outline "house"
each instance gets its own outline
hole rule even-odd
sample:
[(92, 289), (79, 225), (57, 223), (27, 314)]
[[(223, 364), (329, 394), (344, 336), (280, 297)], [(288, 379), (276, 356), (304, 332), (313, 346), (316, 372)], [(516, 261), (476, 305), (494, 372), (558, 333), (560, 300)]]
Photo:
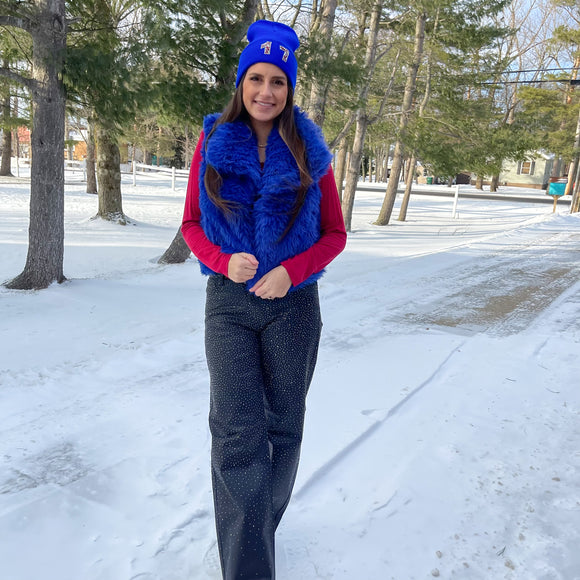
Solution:
[(505, 161), (499, 176), (499, 185), (543, 189), (547, 188), (552, 172), (554, 161), (554, 155), (549, 155), (542, 152), (535, 152), (530, 154), (529, 158), (523, 161)]
[[(21, 158), (30, 158), (31, 154), (31, 133), (29, 127), (21, 126), (16, 129), (16, 135), (13, 134), (13, 151)], [(15, 147), (18, 147), (18, 151), (16, 152)]]

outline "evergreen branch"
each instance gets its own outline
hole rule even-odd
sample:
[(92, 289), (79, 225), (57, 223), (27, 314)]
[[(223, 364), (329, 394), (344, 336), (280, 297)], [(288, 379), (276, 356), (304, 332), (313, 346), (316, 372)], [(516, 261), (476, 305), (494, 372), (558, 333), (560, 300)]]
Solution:
[(0, 26), (8, 26), (12, 27), (19, 28), (26, 31), (30, 31), (31, 25), (30, 19), (22, 16), (16, 16), (5, 14), (0, 14)]
[(398, 64), (401, 53), (401, 49), (399, 49), (396, 56), (394, 66), (392, 67), (392, 71), (387, 88), (386, 88), (382, 99), (380, 104), (379, 109), (375, 116), (369, 119), (369, 126), (375, 123), (382, 117), (385, 106), (393, 88), (396, 74), (398, 68)]
[(226, 12), (225, 10), (220, 10), (218, 15), (220, 23), (222, 29), (227, 30), (228, 28), (228, 22)]
[(0, 26), (12, 26), (15, 28), (20, 28), (29, 32), (32, 27), (31, 7), (29, 2), (14, 2), (14, 0), (0, 0)]
[(30, 57), (28, 53), (29, 51), (23, 46), (18, 34), (14, 33), (17, 31), (12, 30), (12, 27), (5, 27), (6, 32), (10, 37), (14, 45), (18, 47), (22, 55), (22, 60), (28, 63), (31, 68), (32, 64)]
[(17, 73), (10, 69), (4, 67), (0, 67), (0, 76), (7, 78), (25, 86), (31, 90), (35, 87), (35, 83), (34, 79), (29, 78)]

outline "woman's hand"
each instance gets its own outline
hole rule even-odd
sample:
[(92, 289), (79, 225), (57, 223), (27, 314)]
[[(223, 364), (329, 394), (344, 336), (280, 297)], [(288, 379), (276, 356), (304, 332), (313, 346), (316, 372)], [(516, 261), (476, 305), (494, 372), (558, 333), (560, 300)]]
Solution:
[(250, 292), (254, 292), (256, 296), (266, 299), (280, 298), (285, 296), (292, 285), (290, 277), (286, 269), (282, 266), (278, 266), (267, 273), (255, 284), (249, 290)]
[(232, 255), (228, 263), (228, 278), (237, 283), (243, 283), (255, 277), (259, 262), (252, 254), (242, 252), (233, 254)]

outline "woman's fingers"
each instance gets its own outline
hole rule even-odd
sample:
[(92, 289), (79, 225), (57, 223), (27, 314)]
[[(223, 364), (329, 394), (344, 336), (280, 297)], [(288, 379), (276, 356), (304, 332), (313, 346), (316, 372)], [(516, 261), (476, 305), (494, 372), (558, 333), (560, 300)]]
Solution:
[[(266, 299), (280, 298), (286, 295), (292, 284), (287, 271), (283, 266), (278, 266), (263, 276), (250, 288), (250, 292), (254, 292), (256, 296)], [(237, 283), (242, 283), (252, 279), (255, 275), (259, 264), (257, 259), (251, 254), (241, 252), (231, 255), (228, 265), (228, 278)]]
[(254, 285), (250, 288), (250, 292), (254, 292), (256, 296), (266, 299), (280, 298), (286, 295), (292, 284), (287, 271), (283, 266), (278, 266), (266, 274)]
[(258, 261), (252, 254), (244, 253), (234, 253), (231, 257), (228, 263), (228, 278), (237, 283), (245, 282), (251, 279), (255, 276), (258, 266)]

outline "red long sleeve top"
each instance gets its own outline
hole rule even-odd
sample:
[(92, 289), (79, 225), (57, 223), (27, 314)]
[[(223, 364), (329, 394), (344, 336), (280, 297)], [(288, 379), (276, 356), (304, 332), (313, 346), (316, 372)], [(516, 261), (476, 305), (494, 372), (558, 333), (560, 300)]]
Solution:
[[(322, 270), (343, 250), (346, 244), (346, 234), (342, 212), (332, 168), (330, 165), (328, 171), (320, 180), (319, 185), (321, 191), (320, 222), (320, 239), (307, 250), (280, 263), (287, 271), (294, 287), (313, 274)], [(187, 189), (182, 227), (182, 234), (190, 249), (201, 262), (214, 271), (227, 276), (229, 260), (232, 254), (222, 252), (221, 247), (211, 242), (207, 237), (201, 225), (201, 213), (199, 205), (199, 175), (201, 159), (201, 148), (205, 136), (202, 132), (193, 156)]]

